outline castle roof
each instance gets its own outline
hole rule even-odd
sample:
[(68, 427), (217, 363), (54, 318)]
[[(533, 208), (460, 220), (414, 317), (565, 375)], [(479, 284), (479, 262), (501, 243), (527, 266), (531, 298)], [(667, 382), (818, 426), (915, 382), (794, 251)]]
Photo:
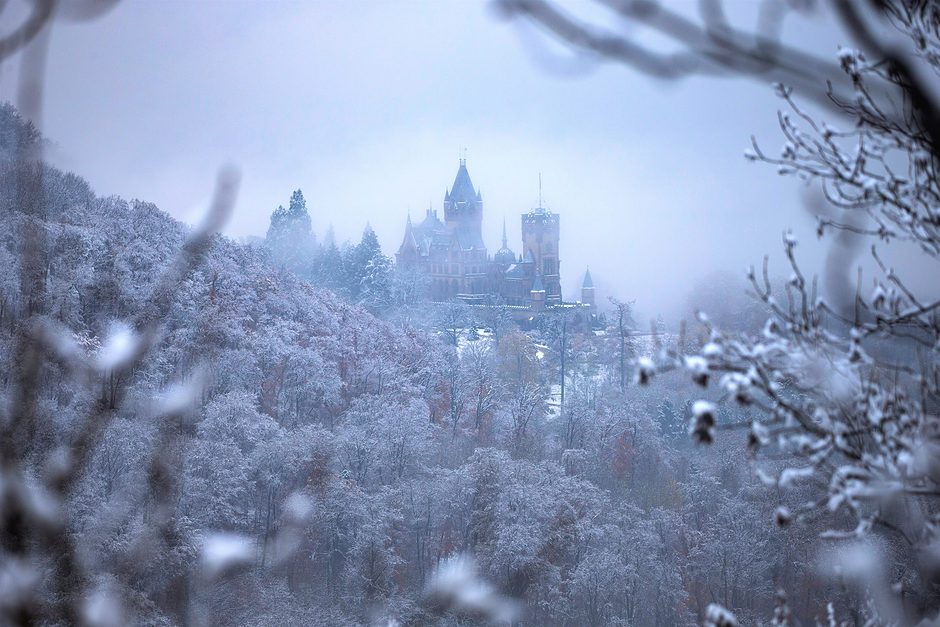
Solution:
[(429, 210), (426, 215), (425, 219), (418, 225), (417, 229), (423, 233), (429, 234), (434, 231), (444, 228), (444, 224), (437, 216), (437, 215)]
[(515, 263), (515, 253), (511, 249), (505, 248), (501, 248), (494, 254), (494, 260), (497, 264), (504, 265), (509, 265)]
[(414, 232), (410, 215), (409, 214), (407, 219), (405, 233), (400, 249), (400, 251), (412, 250), (416, 251), (418, 249), (417, 242), (414, 236)]
[(515, 263), (515, 253), (508, 247), (508, 243), (506, 231), (506, 222), (504, 217), (503, 223), (502, 246), (495, 254), (494, 260), (497, 264), (508, 265)]
[(455, 179), (450, 191), (445, 193), (445, 201), (449, 201), (457, 203), (469, 203), (481, 201), (482, 197), (474, 188), (468, 171), (466, 167), (466, 161), (461, 159)]
[(505, 272), (504, 277), (508, 279), (523, 279), (527, 276), (527, 272), (521, 265), (517, 264), (513, 264), (508, 267)]
[(533, 292), (546, 292), (540, 273), (536, 273), (534, 281), (532, 287), (530, 291)]
[(461, 248), (466, 250), (473, 248), (482, 250), (486, 247), (479, 232), (472, 228), (462, 228), (456, 230), (454, 234), (458, 241)]
[(427, 237), (432, 246), (443, 248), (449, 248), (454, 238), (454, 236), (452, 232), (445, 230), (437, 231)]
[(582, 285), (582, 288), (592, 288), (594, 287), (592, 279), (589, 268), (588, 268), (585, 273)]

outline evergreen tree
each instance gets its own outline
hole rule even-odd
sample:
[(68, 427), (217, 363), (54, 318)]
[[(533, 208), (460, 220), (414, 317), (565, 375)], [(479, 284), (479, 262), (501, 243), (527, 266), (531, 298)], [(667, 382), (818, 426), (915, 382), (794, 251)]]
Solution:
[(322, 244), (315, 258), (311, 271), (311, 279), (314, 284), (331, 290), (342, 295), (347, 295), (343, 255), (336, 243), (332, 225), (330, 226)]
[(377, 259), (383, 257), (380, 245), (373, 229), (367, 224), (361, 240), (358, 245), (347, 248), (343, 251), (343, 257), (346, 280), (346, 287), (349, 297), (354, 301), (358, 302), (362, 300), (363, 283), (367, 276), (377, 271), (377, 267), (383, 263)]
[(367, 266), (369, 262), (377, 256), (382, 254), (381, 248), (376, 235), (370, 224), (367, 224), (360, 242), (356, 249), (356, 257), (359, 267), (363, 269)]
[(293, 192), (287, 209), (280, 205), (272, 214), (270, 224), (266, 237), (265, 245), (271, 252), (273, 258), (277, 263), (303, 277), (310, 277), (314, 258), (316, 240), (311, 227), (311, 219), (302, 192), (298, 189)]
[(364, 274), (360, 282), (360, 302), (372, 311), (379, 312), (387, 310), (392, 304), (393, 263), (391, 259), (379, 252), (368, 261), (364, 269)]

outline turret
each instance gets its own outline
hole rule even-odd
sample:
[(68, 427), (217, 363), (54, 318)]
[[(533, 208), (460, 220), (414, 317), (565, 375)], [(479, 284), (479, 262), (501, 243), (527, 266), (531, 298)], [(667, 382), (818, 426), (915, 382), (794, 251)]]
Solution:
[(411, 218), (409, 213), (407, 220), (403, 241), (396, 255), (396, 261), (401, 264), (415, 263), (418, 259), (419, 253), (416, 239), (415, 238)]
[(531, 307), (533, 311), (538, 312), (542, 311), (544, 308), (546, 300), (546, 290), (540, 273), (536, 271), (535, 277), (530, 291)]
[(494, 261), (497, 265), (505, 267), (515, 263), (516, 257), (514, 252), (508, 248), (508, 242), (506, 232), (506, 224), (504, 218), (503, 225), (502, 246), (496, 253), (494, 257)]
[(444, 222), (451, 228), (469, 229), (477, 232), (481, 231), (483, 202), (481, 192), (475, 190), (466, 166), (466, 159), (460, 159), (458, 171), (452, 187), (445, 191), (444, 204)]
[(542, 206), (541, 197), (541, 176), (539, 186), (539, 206), (527, 213), (522, 215), (522, 229), (523, 247), (527, 255), (531, 253), (537, 273), (542, 275), (546, 293), (546, 302), (560, 302), (561, 298), (559, 250), (560, 219), (558, 214), (553, 213)]
[(595, 290), (589, 268), (588, 268), (585, 273), (581, 289), (581, 302), (590, 306), (593, 313), (596, 306), (595, 299)]

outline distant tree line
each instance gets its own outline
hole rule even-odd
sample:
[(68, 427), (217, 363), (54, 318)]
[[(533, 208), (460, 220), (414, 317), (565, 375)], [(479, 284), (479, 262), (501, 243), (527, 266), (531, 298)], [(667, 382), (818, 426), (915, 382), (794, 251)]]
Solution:
[[(472, 310), (454, 303), (436, 306), (431, 320), (381, 319), (284, 269), (267, 250), (209, 235), (195, 264), (177, 266), (193, 234), (149, 203), (97, 197), (81, 178), (35, 163), (25, 169), (14, 161), (0, 161), (0, 252), (13, 270), (4, 276), (0, 353), (4, 407), (21, 409), (5, 418), (6, 456), (2, 569), (13, 569), (24, 585), (1, 599), (3, 617), (29, 623), (82, 620), (88, 624), (371, 624), (379, 622), (460, 625), (492, 609), (438, 603), (427, 591), (437, 572), (459, 555), (473, 560), (490, 587), (519, 601), (513, 616), (539, 625), (688, 624), (704, 617), (710, 603), (720, 601), (745, 621), (770, 615), (779, 602), (774, 589), (786, 587), (789, 612), (808, 619), (825, 617), (827, 600), (841, 617), (856, 600), (816, 577), (811, 566), (793, 558), (812, 541), (814, 529), (774, 530), (774, 501), (741, 463), (743, 444), (723, 440), (705, 457), (685, 435), (696, 388), (679, 373), (662, 373), (646, 388), (620, 387), (622, 354), (649, 355), (656, 347), (621, 335), (616, 325), (598, 334), (564, 330), (554, 321), (524, 334), (503, 318), (499, 304)], [(22, 420), (20, 340), (30, 329), (43, 330), (28, 423)], [(21, 227), (37, 228), (42, 273), (38, 291), (21, 283)], [(11, 181), (41, 174), (33, 213), (21, 210), (24, 187)], [(5, 107), (0, 137), (29, 136), (12, 107)], [(64, 451), (85, 451), (61, 484), (54, 472)], [(50, 495), (51, 511), (32, 505)], [(566, 391), (563, 404), (558, 393), (563, 371)], [(362, 250), (378, 251), (368, 236)]]
[(358, 244), (337, 243), (331, 226), (323, 242), (318, 244), (311, 226), (311, 219), (302, 191), (298, 189), (292, 194), (288, 208), (279, 206), (272, 214), (264, 245), (275, 263), (317, 286), (326, 288), (354, 303), (360, 304), (374, 313), (386, 316), (398, 314), (404, 309), (423, 301), (427, 293), (427, 281), (416, 273), (398, 269), (391, 258), (384, 254), (373, 229), (367, 225)]

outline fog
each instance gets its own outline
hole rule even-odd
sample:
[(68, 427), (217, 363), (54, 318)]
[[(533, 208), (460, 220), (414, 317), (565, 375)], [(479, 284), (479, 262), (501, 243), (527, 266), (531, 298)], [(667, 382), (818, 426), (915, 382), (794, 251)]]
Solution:
[[(753, 134), (773, 153), (782, 142), (774, 114), (780, 104), (769, 85), (741, 80), (693, 79), (678, 83), (659, 83), (619, 66), (575, 57), (529, 25), (500, 18), (487, 2), (225, 3), (159, 3), (126, 1), (92, 24), (63, 24), (55, 29), (50, 46), (42, 131), (56, 143), (50, 158), (87, 178), (98, 193), (150, 200), (175, 217), (191, 221), (207, 204), (213, 175), (221, 163), (234, 162), (243, 172), (242, 193), (228, 232), (235, 237), (264, 235), (271, 212), (298, 188), (304, 191), (318, 237), (332, 224), (339, 240), (357, 240), (367, 222), (372, 224), (387, 255), (400, 245), (406, 215), (421, 216), (429, 206), (439, 210), (462, 155), (484, 200), (484, 231), (491, 254), (499, 247), (502, 222), (506, 218), (511, 246), (519, 253), (519, 214), (537, 205), (541, 173), (543, 204), (561, 215), (561, 264), (564, 295), (573, 298), (588, 265), (602, 294), (635, 301), (640, 317), (685, 315), (686, 294), (698, 279), (718, 269), (740, 275), (766, 253), (781, 263), (780, 233), (791, 227), (807, 245), (800, 254), (810, 268), (823, 258), (794, 183), (742, 158)], [(836, 36), (817, 20), (792, 18), (783, 36), (828, 55)], [(16, 83), (16, 55), (1, 68), (0, 98), (11, 101)], [(751, 5), (732, 3), (732, 17), (745, 23), (753, 18)]]
[(106, 0), (0, 0), (0, 608), (0, 624), (177, 625), (630, 625), (940, 625), (940, 447), (940, 303), (935, 271), (940, 255), (940, 7), (929, 0), (706, 2), (491, 0), (487, 2), (159, 3)]

